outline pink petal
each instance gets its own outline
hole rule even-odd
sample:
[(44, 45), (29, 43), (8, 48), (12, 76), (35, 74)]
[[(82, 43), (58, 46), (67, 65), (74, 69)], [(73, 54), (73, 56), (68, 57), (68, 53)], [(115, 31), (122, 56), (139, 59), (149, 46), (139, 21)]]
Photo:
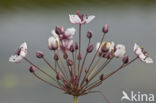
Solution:
[(69, 19), (71, 23), (76, 24), (81, 23), (81, 20), (78, 15), (69, 15)]
[(88, 23), (92, 21), (95, 17), (94, 15), (90, 15), (92, 16), (88, 16), (87, 20), (86, 18), (86, 23)]
[(13, 55), (9, 58), (9, 62), (17, 63), (22, 62), (20, 61), (24, 58), (22, 57), (17, 55)]

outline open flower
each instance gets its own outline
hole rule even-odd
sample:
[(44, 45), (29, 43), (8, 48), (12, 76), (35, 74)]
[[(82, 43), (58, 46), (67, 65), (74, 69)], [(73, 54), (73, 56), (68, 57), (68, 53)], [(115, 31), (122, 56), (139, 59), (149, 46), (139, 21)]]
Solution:
[(59, 37), (59, 39), (64, 40), (71, 40), (72, 39), (74, 34), (75, 34), (76, 29), (72, 27), (70, 28), (66, 28), (68, 29), (64, 30), (64, 27), (56, 27), (55, 30), (52, 30), (52, 33), (54, 37)]
[(73, 40), (63, 40), (61, 44), (60, 45), (60, 50), (64, 51), (65, 52), (69, 51), (72, 44), (73, 44)]
[(148, 58), (148, 53), (146, 51), (145, 52), (143, 48), (140, 48), (135, 42), (134, 48), (134, 52), (140, 59), (142, 61), (146, 63), (153, 63), (153, 61), (149, 56)]
[(76, 30), (74, 30), (76, 29), (72, 27), (70, 28), (69, 28), (65, 30), (63, 36), (62, 34), (62, 39), (71, 40), (73, 38), (73, 34), (74, 35)]
[(115, 57), (119, 58), (120, 57), (124, 57), (125, 53), (126, 53), (126, 49), (124, 45), (120, 44), (116, 45), (115, 49), (116, 47), (115, 54), (114, 52)]
[[(104, 58), (111, 58), (114, 55), (114, 46), (115, 46), (115, 43), (114, 42), (103, 42), (101, 43), (101, 46), (100, 46), (100, 42), (99, 43), (97, 43), (97, 45), (96, 45), (96, 50), (98, 50), (98, 54), (99, 54), (99, 56), (103, 56)], [(100, 47), (99, 47), (100, 46)]]
[[(99, 42), (96, 44), (96, 50), (98, 50), (99, 53), (101, 53), (101, 52), (108, 52), (108, 51), (111, 52), (112, 50), (114, 50), (115, 43), (114, 42), (103, 42), (101, 43), (101, 46), (100, 46), (100, 42)], [(100, 49), (98, 50), (98, 48)], [(100, 47), (99, 46), (100, 46)]]
[(86, 15), (80, 14), (78, 11), (77, 14), (74, 15), (72, 14), (69, 15), (69, 19), (72, 24), (85, 24), (90, 22), (96, 17), (93, 15), (88, 16)]
[(24, 43), (22, 43), (14, 55), (13, 55), (9, 58), (9, 62), (13, 62), (18, 63), (25, 57), (26, 57), (27, 53), (27, 45), (25, 41)]

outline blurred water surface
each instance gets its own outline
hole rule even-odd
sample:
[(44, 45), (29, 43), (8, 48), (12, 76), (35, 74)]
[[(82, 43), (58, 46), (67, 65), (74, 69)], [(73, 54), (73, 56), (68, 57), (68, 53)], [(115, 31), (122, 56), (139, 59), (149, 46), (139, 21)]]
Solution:
[[(94, 33), (92, 43), (96, 44), (100, 39), (102, 34), (101, 29), (105, 23), (109, 23), (110, 30), (105, 40), (111, 41), (115, 41), (117, 43), (124, 43), (127, 47), (127, 53), (132, 59), (134, 56), (132, 49), (135, 42), (145, 47), (155, 61), (156, 55), (155, 41), (156, 35), (156, 5), (155, 0), (87, 0), (37, 0), (2, 0), (0, 3), (0, 103), (54, 103), (54, 102), (58, 103), (62, 102), (67, 103), (71, 103), (72, 97), (63, 94), (59, 90), (52, 88), (33, 77), (28, 71), (29, 65), (24, 62), (17, 64), (8, 63), (8, 59), (11, 54), (15, 52), (16, 49), (22, 42), (27, 41), (29, 53), (28, 58), (32, 59), (36, 63), (38, 63), (41, 67), (48, 68), (45, 64), (35, 58), (35, 51), (40, 50), (44, 52), (46, 56), (50, 60), (52, 60), (52, 56), (51, 52), (47, 48), (47, 40), (51, 35), (51, 30), (55, 28), (56, 25), (62, 25), (66, 27), (74, 27), (78, 29), (78, 25), (73, 25), (69, 23), (68, 16), (69, 14), (74, 13), (78, 10), (82, 13), (90, 15), (92, 14), (96, 16), (95, 20), (88, 24), (83, 26), (82, 32), (83, 36), (83, 49), (85, 49), (86, 42), (85, 41), (86, 32), (91, 29)], [(103, 90), (111, 103), (120, 103), (120, 101), (122, 90), (129, 91), (133, 90), (138, 91), (145, 93), (152, 93), (156, 94), (156, 74), (155, 63), (150, 65), (141, 63), (142, 62), (138, 61), (137, 62), (129, 66), (104, 82), (102, 86), (96, 89)], [(80, 98), (80, 102), (91, 103), (103, 103), (103, 97), (92, 93), (92, 95), (85, 96)], [(113, 64), (109, 65), (105, 73), (113, 70), (120, 64), (114, 60)], [(78, 33), (76, 33), (73, 40), (78, 40)], [(89, 57), (86, 64), (90, 62), (90, 57)]]

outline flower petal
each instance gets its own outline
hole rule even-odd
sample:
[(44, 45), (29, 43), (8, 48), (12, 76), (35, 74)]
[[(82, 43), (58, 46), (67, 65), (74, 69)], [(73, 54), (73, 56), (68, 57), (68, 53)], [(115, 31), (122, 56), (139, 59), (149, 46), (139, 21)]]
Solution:
[(114, 51), (115, 43), (113, 42), (112, 41), (109, 49), (109, 51), (110, 53), (113, 49)]
[(59, 45), (59, 39), (54, 37), (55, 36), (51, 36), (48, 40), (48, 46), (50, 49), (55, 48), (57, 48)]
[(18, 63), (24, 58), (22, 57), (17, 55), (13, 55), (9, 58), (9, 62)]
[(56, 34), (55, 30), (52, 30), (51, 32), (56, 39), (58, 36), (58, 34)]
[(81, 23), (81, 20), (78, 15), (69, 15), (69, 19), (71, 23), (76, 24)]
[(68, 37), (69, 36), (71, 35), (71, 36), (75, 34), (76, 29), (72, 27), (73, 28), (70, 28), (66, 29), (65, 33)]
[(98, 47), (100, 51), (99, 45), (100, 47), (100, 43), (99, 41), (96, 45), (96, 50), (98, 50)]
[(90, 15), (92, 16), (88, 16), (87, 20), (86, 18), (86, 23), (88, 23), (92, 21), (95, 17), (94, 15)]
[(117, 58), (121, 57), (125, 57), (124, 56), (126, 52), (126, 49), (124, 45), (120, 44), (119, 44), (116, 46), (116, 50), (114, 54)]
[(21, 51), (20, 52), (20, 56), (25, 57), (27, 54), (27, 43), (25, 42), (21, 44), (20, 47)]
[(69, 47), (73, 44), (73, 40), (70, 40), (68, 44), (68, 48), (71, 48)]
[(146, 63), (153, 63), (153, 62), (152, 58), (148, 57), (143, 61)]
[(141, 48), (140, 47), (140, 46), (135, 43), (133, 51), (134, 51), (134, 52), (137, 56), (142, 55), (144, 55)]
[(134, 47), (133, 51), (135, 52), (138, 48), (140, 48), (135, 42)]
[(141, 60), (144, 61), (144, 59), (147, 57), (142, 53), (138, 55)]
[(27, 49), (27, 43), (25, 42), (20, 45), (20, 49)]

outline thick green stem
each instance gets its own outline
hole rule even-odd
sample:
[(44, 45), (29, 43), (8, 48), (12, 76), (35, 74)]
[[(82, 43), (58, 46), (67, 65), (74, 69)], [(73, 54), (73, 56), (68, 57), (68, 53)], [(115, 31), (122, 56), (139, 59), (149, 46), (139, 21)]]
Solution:
[(73, 103), (78, 103), (78, 96), (74, 96), (73, 101)]

